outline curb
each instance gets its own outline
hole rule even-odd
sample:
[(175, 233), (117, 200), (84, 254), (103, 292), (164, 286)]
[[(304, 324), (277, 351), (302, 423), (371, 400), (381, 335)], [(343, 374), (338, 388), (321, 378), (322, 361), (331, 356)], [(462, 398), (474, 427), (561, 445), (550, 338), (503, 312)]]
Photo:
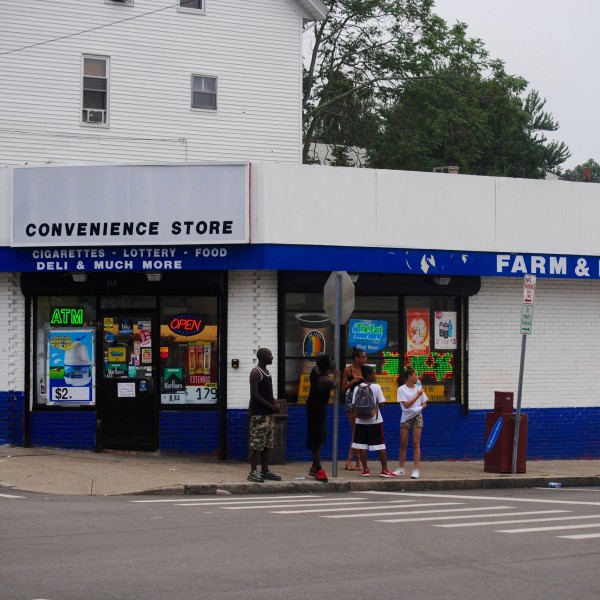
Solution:
[(191, 484), (112, 495), (194, 495), (203, 496), (226, 495), (251, 495), (297, 493), (344, 493), (351, 492), (384, 491), (400, 492), (405, 491), (431, 491), (485, 489), (507, 489), (547, 487), (550, 482), (558, 480), (566, 487), (600, 487), (600, 476), (538, 477), (500, 477), (493, 478), (422, 480), (391, 480), (330, 481), (326, 483), (311, 481), (266, 482), (262, 483), (238, 482), (215, 484)]

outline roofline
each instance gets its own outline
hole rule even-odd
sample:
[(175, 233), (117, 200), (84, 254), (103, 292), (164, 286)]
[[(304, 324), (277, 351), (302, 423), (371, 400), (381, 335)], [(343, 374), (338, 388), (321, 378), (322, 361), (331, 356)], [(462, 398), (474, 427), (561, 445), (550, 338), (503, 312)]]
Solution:
[(328, 13), (328, 9), (321, 0), (294, 0), (301, 10), (303, 17), (309, 21), (316, 21), (325, 19)]

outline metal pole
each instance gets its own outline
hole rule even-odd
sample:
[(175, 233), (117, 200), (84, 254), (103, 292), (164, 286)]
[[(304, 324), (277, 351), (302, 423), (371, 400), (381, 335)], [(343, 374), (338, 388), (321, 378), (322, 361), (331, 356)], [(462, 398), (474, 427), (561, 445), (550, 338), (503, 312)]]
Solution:
[(519, 431), (521, 416), (521, 401), (524, 367), (526, 343), (527, 335), (523, 334), (522, 337), (522, 341), (519, 376), (517, 398), (517, 402), (515, 418), (514, 438), (513, 445), (512, 464), (511, 473), (516, 474), (516, 468), (518, 448)]
[[(334, 354), (336, 369), (339, 369), (340, 355), (340, 341), (341, 303), (341, 274), (336, 272), (335, 279), (335, 302), (334, 347), (335, 345)], [(333, 441), (332, 464), (332, 476), (337, 478), (338, 448), (339, 426), (339, 398), (340, 388), (338, 384), (334, 389), (333, 428)]]

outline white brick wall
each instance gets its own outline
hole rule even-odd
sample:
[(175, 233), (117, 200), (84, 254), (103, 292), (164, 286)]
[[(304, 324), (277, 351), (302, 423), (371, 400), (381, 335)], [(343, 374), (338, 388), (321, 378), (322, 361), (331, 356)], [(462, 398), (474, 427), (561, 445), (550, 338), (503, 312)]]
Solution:
[[(247, 408), (249, 400), (249, 372), (256, 363), (256, 350), (261, 347), (268, 347), (273, 351), (274, 361), (270, 370), (273, 376), (273, 389), (277, 391), (277, 273), (273, 271), (229, 271), (228, 313), (228, 354), (227, 358), (228, 396), (228, 408)], [(232, 369), (231, 359), (239, 359), (240, 363), (239, 369)]]
[(24, 298), (19, 287), (19, 274), (0, 273), (0, 391), (24, 391), (24, 363), (25, 359), (24, 318)]
[[(575, 407), (596, 406), (600, 403), (597, 381), (600, 347), (600, 281), (546, 280), (537, 278), (532, 334), (527, 336), (522, 399), (522, 408)], [(492, 409), (494, 400), (494, 391), (514, 391), (516, 406), (521, 347), (520, 320), (523, 295), (523, 278), (506, 279), (482, 278), (481, 292), (469, 301), (469, 407), (476, 409)]]

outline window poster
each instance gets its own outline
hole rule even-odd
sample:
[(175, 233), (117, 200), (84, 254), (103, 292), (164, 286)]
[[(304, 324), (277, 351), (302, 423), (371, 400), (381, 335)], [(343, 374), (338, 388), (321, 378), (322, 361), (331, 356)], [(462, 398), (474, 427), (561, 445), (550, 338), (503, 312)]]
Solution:
[(52, 329), (48, 336), (48, 369), (47, 380), (49, 384), (49, 404), (72, 405), (89, 405), (95, 402), (94, 331), (91, 329), (63, 330)]
[(139, 321), (138, 324), (139, 337), (140, 343), (140, 347), (144, 348), (148, 348), (152, 346), (152, 338), (151, 321)]
[(387, 344), (387, 335), (388, 325), (387, 321), (383, 321), (359, 319), (350, 319), (348, 329), (348, 346), (351, 348), (356, 348), (364, 351), (368, 354), (379, 352), (386, 348)]
[(429, 309), (422, 309), (407, 309), (407, 351), (408, 355), (426, 355), (430, 353), (430, 313)]
[(453, 350), (457, 349), (457, 313), (453, 311), (435, 311), (434, 328), (434, 345), (436, 350)]

